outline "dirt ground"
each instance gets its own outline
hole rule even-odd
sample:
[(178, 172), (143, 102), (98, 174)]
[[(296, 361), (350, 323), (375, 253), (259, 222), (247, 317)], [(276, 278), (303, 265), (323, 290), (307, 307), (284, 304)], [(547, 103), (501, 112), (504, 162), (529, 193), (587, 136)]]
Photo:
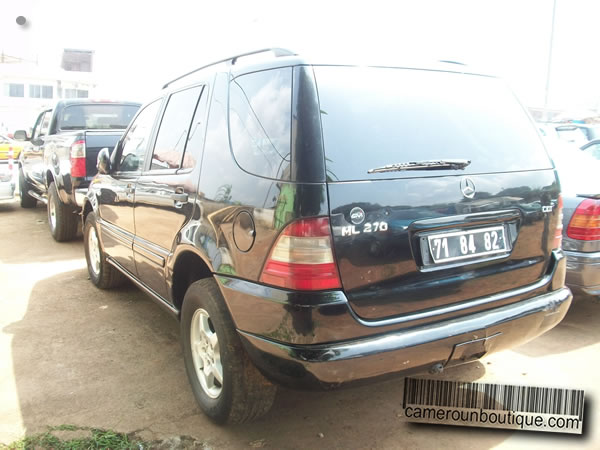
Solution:
[(81, 240), (62, 244), (55, 243), (49, 234), (44, 205), (32, 210), (22, 210), (16, 202), (0, 206), (0, 442), (9, 443), (25, 434), (43, 431), (45, 427), (64, 424), (99, 427), (125, 432), (137, 431), (143, 439), (152, 440), (184, 435), (192, 437), (211, 448), (443, 448), (447, 449), (492, 448), (600, 448), (600, 423), (597, 408), (599, 404), (600, 302), (588, 297), (576, 298), (565, 320), (547, 334), (519, 348), (493, 355), (481, 361), (448, 370), (434, 378), (452, 380), (577, 388), (586, 390), (585, 434), (580, 436), (443, 426), (407, 424), (401, 414), (403, 379), (399, 378), (370, 386), (324, 393), (280, 390), (271, 413), (258, 422), (240, 426), (218, 427), (205, 418), (196, 405), (187, 381), (178, 340), (178, 324), (140, 291), (133, 287), (110, 291), (97, 290), (88, 279)]

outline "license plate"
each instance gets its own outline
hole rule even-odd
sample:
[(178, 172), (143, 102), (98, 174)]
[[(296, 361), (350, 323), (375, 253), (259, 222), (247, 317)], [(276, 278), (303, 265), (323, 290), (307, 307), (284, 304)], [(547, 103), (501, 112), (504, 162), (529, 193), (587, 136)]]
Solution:
[(486, 228), (429, 235), (427, 238), (429, 247), (429, 251), (434, 263), (439, 263), (450, 262), (496, 254), (501, 253), (506, 253), (509, 249), (506, 238), (504, 225)]

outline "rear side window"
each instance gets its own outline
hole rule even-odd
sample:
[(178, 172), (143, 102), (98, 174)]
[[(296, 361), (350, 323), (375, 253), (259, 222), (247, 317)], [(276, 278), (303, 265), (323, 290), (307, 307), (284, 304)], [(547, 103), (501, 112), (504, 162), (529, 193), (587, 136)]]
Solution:
[[(520, 104), (502, 81), (491, 77), (435, 71), (386, 68), (326, 67), (314, 67), (319, 95), (327, 171), (329, 181), (362, 180), (504, 172), (552, 168), (551, 164), (535, 128)], [(397, 163), (440, 159), (467, 159), (472, 163), (463, 170), (414, 171), (367, 174), (369, 169)]]
[(164, 113), (155, 143), (151, 166), (151, 170), (164, 169), (177, 169), (181, 167), (185, 148), (190, 128), (199, 97), (202, 91), (202, 86), (196, 86), (196, 87), (173, 93), (170, 97)]
[(250, 173), (268, 178), (286, 180), (290, 180), (290, 153), (291, 141), (290, 126), (291, 122), (292, 68), (282, 68), (257, 72), (240, 76), (230, 82), (229, 113), (230, 137), (234, 157), (241, 168)]

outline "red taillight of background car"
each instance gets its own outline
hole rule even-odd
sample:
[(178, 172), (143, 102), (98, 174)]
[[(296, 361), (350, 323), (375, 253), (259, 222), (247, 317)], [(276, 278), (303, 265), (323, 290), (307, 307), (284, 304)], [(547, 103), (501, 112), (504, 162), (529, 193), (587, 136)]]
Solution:
[(13, 148), (11, 147), (9, 147), (8, 154), (8, 167), (10, 172), (12, 173), (14, 165), (14, 157)]
[(298, 220), (289, 224), (279, 236), (265, 264), (260, 280), (264, 283), (280, 287), (297, 290), (320, 290), (342, 288), (332, 249), (332, 240), (328, 217), (319, 217)]
[(71, 171), (71, 177), (86, 177), (86, 149), (84, 140), (78, 140), (71, 145), (70, 153)]
[(557, 249), (561, 248), (562, 242), (562, 235), (564, 227), (563, 224), (564, 215), (563, 214), (563, 202), (562, 197), (559, 193), (557, 205), (558, 218), (557, 225), (555, 231), (553, 245), (553, 249)]
[(600, 240), (600, 200), (592, 199), (586, 199), (581, 202), (575, 211), (569, 223), (567, 230), (567, 236), (572, 239), (581, 240)]

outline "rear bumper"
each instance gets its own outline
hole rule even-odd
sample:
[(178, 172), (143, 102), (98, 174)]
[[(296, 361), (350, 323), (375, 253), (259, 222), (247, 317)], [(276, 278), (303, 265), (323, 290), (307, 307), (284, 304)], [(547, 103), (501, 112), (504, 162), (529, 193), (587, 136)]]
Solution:
[(567, 258), (567, 265), (566, 284), (575, 292), (582, 292), (591, 295), (600, 295), (600, 252), (585, 253), (570, 251), (564, 251)]
[(354, 314), (343, 291), (330, 291), (309, 293), (286, 291), (224, 276), (216, 277), (244, 346), (256, 366), (270, 379), (287, 386), (305, 388), (326, 388), (385, 376), (390, 374), (423, 372), (435, 365), (448, 366), (479, 358), (486, 354), (516, 346), (525, 343), (555, 326), (566, 314), (572, 298), (570, 290), (564, 287), (566, 260), (561, 251), (555, 251), (547, 274), (537, 283), (514, 290), (460, 304), (450, 305), (437, 311), (424, 311), (416, 315), (377, 322), (365, 321)]
[(371, 379), (394, 373), (412, 373), (425, 371), (435, 365), (446, 367), (477, 359), (487, 354), (520, 345), (540, 335), (560, 322), (568, 310), (572, 297), (568, 287), (557, 291), (519, 303), (460, 318), (356, 341), (310, 346), (287, 345), (247, 333), (241, 332), (242, 341), (252, 360), (262, 372), (275, 381), (291, 387), (313, 388), (317, 387), (326, 388), (336, 387), (343, 384)]

